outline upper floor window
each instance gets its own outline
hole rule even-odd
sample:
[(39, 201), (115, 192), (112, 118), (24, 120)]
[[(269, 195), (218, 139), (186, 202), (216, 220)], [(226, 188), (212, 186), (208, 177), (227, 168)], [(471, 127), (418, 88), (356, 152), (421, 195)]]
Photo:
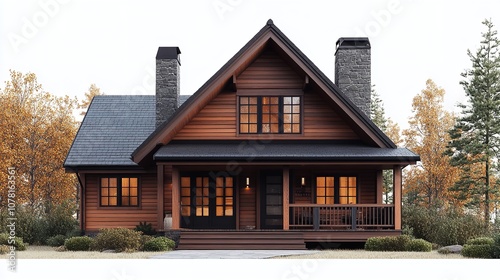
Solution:
[(100, 206), (138, 206), (139, 202), (138, 177), (106, 177), (100, 179)]
[(278, 134), (301, 133), (301, 97), (297, 96), (254, 96), (248, 97), (242, 95), (239, 99), (239, 132), (245, 134), (251, 133), (256, 134), (264, 134), (271, 133)]

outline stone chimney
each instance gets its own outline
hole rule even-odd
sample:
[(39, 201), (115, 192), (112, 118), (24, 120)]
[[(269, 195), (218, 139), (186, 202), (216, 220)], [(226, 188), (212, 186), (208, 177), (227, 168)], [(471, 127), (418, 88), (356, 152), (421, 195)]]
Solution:
[(163, 123), (168, 120), (178, 107), (180, 92), (180, 49), (177, 47), (159, 47), (156, 57), (156, 127), (160, 126)]
[(368, 38), (364, 37), (342, 37), (336, 42), (335, 65), (335, 83), (350, 100), (370, 118), (371, 90), (371, 46)]

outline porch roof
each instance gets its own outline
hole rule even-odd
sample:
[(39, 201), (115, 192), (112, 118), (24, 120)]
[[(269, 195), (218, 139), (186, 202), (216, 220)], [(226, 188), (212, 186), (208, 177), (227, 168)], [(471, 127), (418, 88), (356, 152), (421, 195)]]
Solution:
[(356, 143), (314, 142), (266, 141), (240, 141), (218, 142), (202, 141), (204, 142), (175, 142), (175, 141), (161, 147), (154, 155), (154, 161), (225, 161), (229, 160), (238, 161), (257, 162), (280, 161), (328, 161), (337, 162), (348, 161), (371, 162), (375, 161), (388, 162), (402, 162), (406, 163), (419, 161), (420, 157), (411, 151), (405, 148), (386, 148), (372, 147)]

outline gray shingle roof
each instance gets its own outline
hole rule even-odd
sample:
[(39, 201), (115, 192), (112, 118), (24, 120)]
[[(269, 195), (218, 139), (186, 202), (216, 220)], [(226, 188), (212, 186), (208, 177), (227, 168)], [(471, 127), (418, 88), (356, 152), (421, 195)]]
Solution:
[(154, 155), (154, 160), (177, 161), (189, 161), (193, 160), (200, 161), (216, 160), (221, 161), (229, 160), (242, 161), (288, 161), (292, 160), (299, 161), (403, 161), (412, 162), (420, 160), (420, 157), (406, 148), (385, 148), (371, 147), (361, 144), (350, 144), (331, 142), (283, 142), (275, 141), (268, 143), (260, 143), (253, 141), (212, 142), (208, 141), (202, 142), (197, 141), (193, 142), (172, 142), (160, 148)]
[[(138, 165), (129, 158), (131, 154), (155, 129), (155, 95), (102, 95), (94, 98), (80, 127), (65, 161), (64, 167), (68, 168), (81, 167), (114, 166), (133, 167)], [(179, 103), (183, 103), (190, 96), (182, 94)]]
[(76, 136), (64, 164), (65, 167), (89, 166), (106, 166), (110, 165), (121, 166), (136, 166), (137, 164), (130, 160), (130, 153), (147, 138), (155, 130), (155, 96), (151, 95), (141, 95), (137, 96), (127, 95), (104, 95), (95, 97), (91, 104)]

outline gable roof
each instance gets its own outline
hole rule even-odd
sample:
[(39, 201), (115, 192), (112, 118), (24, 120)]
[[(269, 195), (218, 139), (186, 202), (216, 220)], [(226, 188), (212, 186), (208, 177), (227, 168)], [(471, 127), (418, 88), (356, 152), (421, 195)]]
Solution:
[(246, 69), (268, 44), (275, 44), (278, 50), (282, 51), (294, 64), (295, 68), (299, 69), (327, 95), (335, 106), (338, 112), (350, 121), (350, 125), (356, 129), (372, 146), (383, 148), (396, 148), (395, 144), (352, 102), (341, 91), (320, 69), (316, 66), (273, 24), (270, 19), (265, 26), (194, 94), (164, 123), (157, 128), (132, 154), (133, 161), (139, 163), (150, 157), (163, 145), (169, 142), (180, 129), (192, 118), (229, 83), (235, 80), (239, 73)]
[[(131, 154), (155, 129), (155, 95), (104, 95), (94, 97), (81, 124), (63, 165), (66, 169), (85, 168), (93, 168), (101, 166), (112, 166), (128, 168), (139, 166), (129, 158)], [(182, 95), (178, 103), (182, 104), (190, 96)]]

